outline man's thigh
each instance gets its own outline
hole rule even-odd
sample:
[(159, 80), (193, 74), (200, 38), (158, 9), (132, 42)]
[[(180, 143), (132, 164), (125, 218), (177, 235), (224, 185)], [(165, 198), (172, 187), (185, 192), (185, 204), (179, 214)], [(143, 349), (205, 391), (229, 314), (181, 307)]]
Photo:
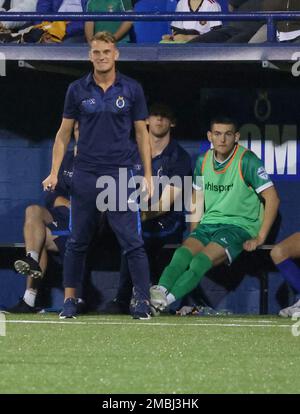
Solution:
[(248, 232), (241, 228), (237, 226), (231, 225), (219, 225), (219, 229), (215, 230), (211, 236), (211, 242), (220, 246), (225, 250), (228, 260), (230, 265), (239, 255), (243, 250), (243, 245), (245, 241), (251, 239), (251, 237)]
[[(199, 224), (195, 230), (188, 236), (194, 238), (204, 245), (206, 247), (200, 251), (205, 252), (211, 258), (215, 265), (222, 263), (227, 257), (229, 263), (232, 263), (243, 250), (243, 243), (252, 237), (244, 230), (238, 226), (217, 224)], [(222, 248), (218, 250), (217, 245)], [(225, 251), (226, 256), (222, 255)]]

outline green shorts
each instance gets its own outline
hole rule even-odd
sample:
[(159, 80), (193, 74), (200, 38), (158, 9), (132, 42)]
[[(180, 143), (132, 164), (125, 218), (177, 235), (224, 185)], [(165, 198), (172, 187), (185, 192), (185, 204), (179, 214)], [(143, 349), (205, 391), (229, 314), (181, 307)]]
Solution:
[(247, 240), (252, 239), (249, 233), (240, 227), (234, 225), (222, 224), (202, 224), (200, 223), (194, 231), (190, 233), (189, 237), (194, 238), (201, 242), (205, 246), (212, 242), (224, 247), (230, 264), (232, 263), (243, 250), (243, 243)]

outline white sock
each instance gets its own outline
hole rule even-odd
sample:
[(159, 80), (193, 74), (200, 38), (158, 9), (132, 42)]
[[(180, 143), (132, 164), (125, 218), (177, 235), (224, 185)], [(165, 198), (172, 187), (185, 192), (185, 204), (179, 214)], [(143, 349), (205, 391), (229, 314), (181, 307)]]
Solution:
[(39, 254), (35, 251), (27, 251), (27, 256), (29, 253), (31, 257), (37, 262), (39, 261)]
[(158, 285), (160, 290), (166, 295), (167, 295), (168, 291), (164, 286)]
[(31, 289), (26, 289), (25, 293), (23, 297), (24, 302), (28, 305), (32, 307), (36, 306), (35, 305), (35, 302), (37, 294), (37, 290)]
[(169, 305), (174, 302), (176, 301), (176, 299), (173, 294), (169, 293), (166, 298), (167, 300), (167, 304)]

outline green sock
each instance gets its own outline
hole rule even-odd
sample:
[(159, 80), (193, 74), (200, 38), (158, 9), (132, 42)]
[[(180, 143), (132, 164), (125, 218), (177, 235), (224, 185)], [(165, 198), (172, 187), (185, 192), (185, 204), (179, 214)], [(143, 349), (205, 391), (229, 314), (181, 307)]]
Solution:
[(180, 276), (175, 283), (172, 288), (169, 292), (177, 299), (181, 298), (193, 290), (198, 284), (207, 271), (213, 266), (212, 262), (208, 256), (203, 253), (198, 253), (192, 260), (189, 269)]
[(191, 251), (187, 248), (181, 245), (175, 252), (170, 263), (164, 270), (158, 284), (163, 286), (169, 291), (175, 283), (180, 275), (187, 269), (191, 262), (193, 258)]

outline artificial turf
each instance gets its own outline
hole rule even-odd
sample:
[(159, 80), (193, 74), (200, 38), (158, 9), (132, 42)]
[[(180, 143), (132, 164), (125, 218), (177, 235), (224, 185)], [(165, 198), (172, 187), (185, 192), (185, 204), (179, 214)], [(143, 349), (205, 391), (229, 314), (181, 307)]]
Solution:
[(107, 394), (116, 393), (134, 394), (145, 393), (149, 394), (228, 393), (299, 393), (300, 373), (298, 362), (300, 357), (300, 336), (292, 336), (292, 325), (294, 321), (273, 316), (243, 316), (195, 317), (162, 316), (146, 321), (136, 321), (127, 316), (82, 316), (75, 320), (59, 321), (57, 315), (47, 314), (43, 315), (6, 315), (6, 336), (0, 336), (0, 394), (13, 393), (93, 393)]

